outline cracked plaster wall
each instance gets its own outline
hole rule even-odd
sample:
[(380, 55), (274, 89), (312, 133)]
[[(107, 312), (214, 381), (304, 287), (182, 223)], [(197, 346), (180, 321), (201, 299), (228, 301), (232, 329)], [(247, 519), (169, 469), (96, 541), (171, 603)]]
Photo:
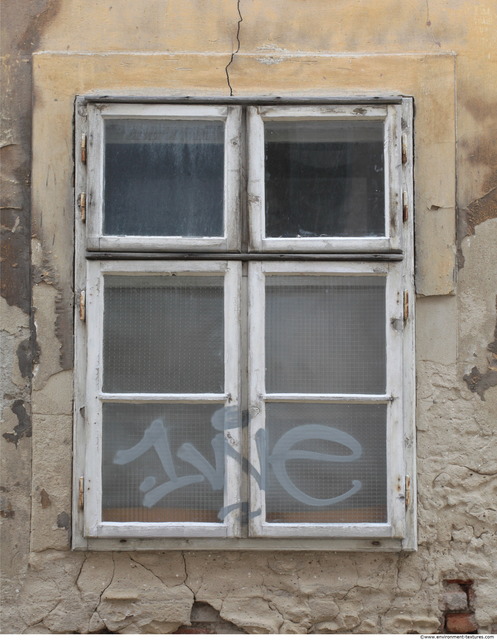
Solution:
[[(0, 490), (2, 523), (3, 632), (171, 632), (191, 622), (193, 602), (210, 604), (222, 620), (247, 633), (336, 632), (434, 632), (444, 624), (443, 580), (473, 580), (476, 619), (480, 632), (496, 631), (497, 569), (495, 556), (497, 460), (496, 314), (497, 158), (497, 87), (487, 80), (497, 75), (497, 16), (493, 1), (427, 0), (352, 2), (233, 0), (149, 0), (146, 13), (138, 0), (118, 7), (109, 1), (7, 0), (3, 5), (2, 73), (6, 79), (2, 140), (2, 178), (4, 182), (2, 276), (2, 479)], [(74, 94), (93, 90), (210, 95), (330, 94), (399, 91), (416, 96), (417, 371), (418, 489), (419, 550), (412, 554), (304, 552), (70, 552), (72, 404), (72, 106)], [(30, 137), (32, 69), (34, 73), (33, 183), (30, 209)]]

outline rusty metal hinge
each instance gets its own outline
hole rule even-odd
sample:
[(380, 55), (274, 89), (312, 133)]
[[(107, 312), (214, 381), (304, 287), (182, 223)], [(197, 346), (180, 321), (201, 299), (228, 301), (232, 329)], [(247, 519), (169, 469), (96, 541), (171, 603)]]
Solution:
[(409, 210), (408, 203), (408, 195), (406, 191), (402, 191), (402, 206), (403, 222), (406, 222), (408, 219)]
[(84, 322), (86, 321), (86, 294), (85, 290), (81, 290), (79, 296), (79, 316), (81, 321)]
[(87, 136), (86, 134), (82, 134), (81, 138), (80, 153), (81, 162), (86, 165), (87, 159)]
[(86, 222), (86, 205), (87, 201), (86, 194), (87, 193), (83, 192), (79, 194), (77, 202), (82, 222)]
[(82, 475), (79, 479), (78, 486), (78, 509), (83, 511), (84, 507), (84, 478)]
[(408, 319), (409, 315), (409, 293), (406, 289), (403, 293), (403, 319), (404, 323), (406, 323)]
[(402, 164), (406, 164), (408, 159), (408, 139), (407, 134), (403, 134), (402, 137)]
[(412, 496), (411, 493), (412, 493), (411, 486), (411, 478), (408, 474), (405, 477), (405, 487), (404, 491), (405, 497), (405, 504), (406, 510), (407, 510), (411, 503)]

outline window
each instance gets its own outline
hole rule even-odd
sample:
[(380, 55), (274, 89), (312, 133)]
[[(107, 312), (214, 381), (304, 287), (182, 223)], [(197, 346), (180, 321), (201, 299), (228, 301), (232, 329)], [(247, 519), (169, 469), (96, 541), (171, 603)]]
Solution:
[(388, 100), (273, 104), (269, 101), (174, 104), (78, 101), (77, 138), (83, 149), (77, 168), (76, 288), (82, 292), (76, 342), (75, 471), (78, 499), (77, 538), (94, 549), (103, 541), (160, 548), (260, 547), (292, 548), (292, 540), (328, 548), (414, 549), (414, 514), (411, 485), (413, 450), (413, 386), (412, 273), (412, 100), (394, 97)]

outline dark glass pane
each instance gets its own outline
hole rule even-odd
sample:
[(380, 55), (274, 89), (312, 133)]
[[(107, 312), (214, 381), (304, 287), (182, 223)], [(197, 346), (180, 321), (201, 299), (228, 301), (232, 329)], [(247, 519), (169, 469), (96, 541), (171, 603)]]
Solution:
[(213, 121), (156, 120), (118, 119), (105, 121), (105, 183), (104, 206), (104, 234), (115, 235), (210, 237), (223, 235), (224, 149), (224, 123)]
[(170, 522), (190, 521), (195, 522), (218, 522), (218, 512), (223, 508), (224, 468), (224, 435), (217, 419), (215, 428), (211, 421), (215, 413), (222, 416), (223, 408), (218, 405), (154, 404), (139, 405), (123, 404), (103, 404), (103, 456), (102, 460), (103, 508), (102, 518), (107, 521)]
[(151, 393), (181, 393), (224, 392), (224, 326), (223, 277), (199, 276), (105, 276), (104, 312), (104, 391), (110, 392)]
[(267, 436), (266, 473), (266, 517), (268, 522), (307, 522), (312, 523), (383, 522), (387, 521), (386, 494), (386, 405), (358, 405), (277, 403), (266, 405)]
[(331, 237), (385, 236), (383, 121), (283, 121), (265, 123), (265, 173), (266, 237)]
[(268, 392), (325, 393), (384, 393), (386, 386), (385, 278), (381, 276), (319, 276), (267, 276), (266, 283), (266, 386)]

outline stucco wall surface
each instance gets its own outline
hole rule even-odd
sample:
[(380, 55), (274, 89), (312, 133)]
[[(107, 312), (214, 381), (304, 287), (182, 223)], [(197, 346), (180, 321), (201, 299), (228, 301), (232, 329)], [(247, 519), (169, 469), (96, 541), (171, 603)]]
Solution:
[[(5, 0), (2, 6), (2, 71), (5, 89), (2, 116), (2, 368), (1, 491), (3, 633), (172, 632), (188, 624), (241, 633), (430, 633), (449, 628), (456, 614), (482, 633), (497, 631), (496, 485), (497, 481), (497, 11), (494, 0), (375, 0), (271, 0), (154, 0), (117, 3), (112, 0)], [(279, 96), (413, 95), (415, 100), (417, 457), (419, 549), (413, 553), (298, 551), (71, 551), (73, 360), (73, 97), (91, 92), (126, 95)]]

